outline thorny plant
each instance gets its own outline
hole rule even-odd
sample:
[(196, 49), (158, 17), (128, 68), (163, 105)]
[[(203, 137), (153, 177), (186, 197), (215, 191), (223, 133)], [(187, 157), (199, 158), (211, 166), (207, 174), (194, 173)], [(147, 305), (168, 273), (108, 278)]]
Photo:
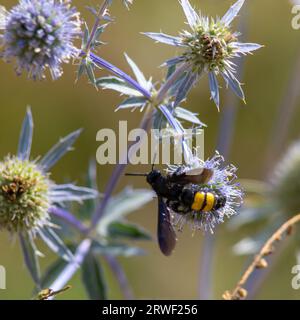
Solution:
[[(116, 109), (137, 109), (144, 113), (139, 127), (146, 130), (168, 128), (171, 134), (180, 135), (185, 164), (181, 169), (185, 172), (202, 167), (213, 170), (213, 176), (206, 187), (220, 191), (226, 198), (226, 205), (201, 214), (193, 211), (183, 217), (179, 217), (179, 224), (188, 223), (194, 229), (211, 231), (227, 217), (235, 215), (242, 202), (243, 193), (236, 181), (236, 168), (232, 165), (223, 166), (224, 158), (217, 153), (206, 161), (200, 161), (185, 141), (185, 125), (189, 122), (193, 127), (205, 126), (194, 113), (182, 107), (190, 91), (202, 76), (208, 75), (211, 97), (219, 110), (220, 102), (218, 75), (223, 78), (226, 85), (241, 99), (245, 101), (243, 89), (236, 75), (235, 65), (232, 60), (262, 48), (259, 44), (239, 42), (240, 33), (232, 31), (231, 25), (246, 0), (239, 0), (231, 6), (222, 18), (208, 18), (195, 11), (188, 0), (179, 0), (190, 29), (181, 31), (177, 37), (159, 33), (144, 33), (158, 42), (176, 47), (181, 53), (165, 62), (166, 75), (159, 85), (146, 77), (132, 59), (125, 55), (135, 79), (98, 55), (97, 51), (103, 44), (101, 36), (112, 20), (108, 10), (113, 0), (105, 0), (98, 9), (88, 8), (96, 19), (91, 29), (80, 19), (80, 15), (69, 0), (22, 0), (9, 11), (0, 5), (0, 21), (2, 56), (6, 62), (15, 61), (17, 74), (26, 71), (31, 79), (43, 79), (48, 69), (55, 80), (62, 75), (62, 64), (74, 59), (78, 62), (77, 80), (85, 74), (90, 83), (97, 88), (110, 89), (127, 96)], [(141, 254), (142, 250), (126, 244), (125, 239), (150, 239), (148, 233), (143, 229), (124, 220), (126, 215), (152, 200), (153, 194), (151, 190), (136, 190), (126, 189), (118, 195), (112, 194), (125, 168), (124, 164), (117, 164), (102, 195), (97, 191), (95, 163), (90, 163), (86, 187), (77, 187), (72, 184), (56, 185), (50, 180), (48, 169), (69, 150), (78, 135), (78, 131), (61, 140), (41, 161), (29, 159), (33, 125), (31, 113), (29, 108), (23, 124), (17, 156), (6, 157), (0, 164), (0, 228), (19, 236), (24, 255), (24, 260), (38, 290), (48, 288), (48, 293), (61, 292), (77, 270), (81, 267), (83, 281), (90, 299), (107, 299), (106, 285), (99, 257), (104, 258), (117, 277), (125, 298), (133, 298), (124, 274), (115, 257)], [(61, 257), (40, 276), (38, 257), (40, 253), (34, 245), (34, 240), (38, 235)], [(104, 69), (110, 73), (104, 77), (97, 77), (97, 72)], [(82, 38), (81, 48), (77, 48), (74, 44), (76, 38)], [(83, 202), (80, 207), (66, 204), (75, 201)], [(133, 0), (122, 0), (128, 9)], [(168, 171), (173, 172), (178, 169), (170, 164)], [(123, 155), (124, 159), (131, 156), (130, 152)], [(50, 294), (45, 298), (52, 298), (55, 294)], [(174, 213), (174, 224), (178, 223)]]
[(268, 267), (268, 262), (266, 261), (266, 257), (273, 253), (275, 249), (275, 243), (280, 242), (285, 235), (290, 236), (292, 232), (294, 225), (300, 222), (300, 214), (297, 214), (290, 219), (282, 225), (279, 229), (275, 231), (269, 239), (268, 239), (259, 252), (254, 258), (253, 262), (249, 266), (243, 274), (236, 286), (232, 291), (226, 291), (223, 295), (223, 300), (239, 300), (247, 298), (248, 292), (244, 287), (252, 273), (257, 269), (264, 269)]

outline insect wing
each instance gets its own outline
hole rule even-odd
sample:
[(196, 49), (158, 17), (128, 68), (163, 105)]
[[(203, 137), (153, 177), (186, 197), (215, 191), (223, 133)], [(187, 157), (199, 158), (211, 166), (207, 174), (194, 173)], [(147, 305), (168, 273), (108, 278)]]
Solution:
[(171, 255), (171, 254), (175, 247), (176, 243), (176, 234), (171, 222), (170, 210), (169, 209), (161, 197), (158, 197), (158, 224), (157, 233), (159, 245), (160, 249), (163, 254), (167, 256)]
[(209, 182), (213, 175), (213, 170), (205, 168), (195, 168), (197, 169), (192, 169), (188, 171), (182, 172), (176, 172), (169, 176), (169, 178), (170, 182), (182, 184), (190, 184), (188, 183), (197, 184), (204, 184), (208, 182)]

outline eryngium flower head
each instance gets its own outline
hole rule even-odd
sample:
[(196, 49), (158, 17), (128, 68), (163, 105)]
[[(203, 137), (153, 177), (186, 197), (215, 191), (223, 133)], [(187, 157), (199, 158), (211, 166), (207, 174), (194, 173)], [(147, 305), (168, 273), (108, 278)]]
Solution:
[(25, 231), (34, 232), (48, 223), (49, 219), (48, 210), (50, 206), (50, 202), (48, 193), (50, 185), (47, 174), (42, 173), (34, 163), (27, 160), (23, 161), (15, 157), (10, 157), (1, 162), (0, 163), (0, 229), (5, 229), (11, 232), (21, 232)]
[(230, 67), (229, 59), (233, 58), (237, 51), (233, 45), (231, 44), (237, 42), (237, 35), (231, 33), (230, 29), (219, 20), (209, 19), (205, 17), (199, 17), (199, 23), (193, 28), (192, 32), (185, 31), (181, 34), (182, 38), (182, 43), (186, 45), (187, 49), (183, 54), (184, 60), (191, 63), (200, 72), (204, 71), (209, 72), (213, 71), (218, 72), (224, 71)]
[(20, 0), (19, 4), (12, 8), (8, 13), (5, 25), (4, 38), (4, 50), (3, 55), (6, 60), (14, 58), (17, 60), (17, 72), (20, 73), (24, 68), (33, 79), (40, 79), (44, 77), (45, 69), (49, 69), (54, 80), (62, 75), (61, 64), (67, 62), (78, 53), (76, 48), (73, 43), (74, 39), (80, 35), (80, 25), (79, 14), (75, 8), (71, 7), (69, 0)]
[(52, 147), (46, 155), (35, 161), (30, 160), (31, 149), (33, 133), (33, 121), (31, 110), (28, 108), (22, 127), (17, 155), (4, 158), (0, 165), (0, 229), (5, 229), (13, 233), (27, 233), (33, 235), (42, 233), (44, 229), (51, 227), (49, 215), (49, 209), (57, 205), (75, 201), (79, 202), (98, 197), (98, 192), (92, 189), (71, 184), (57, 184), (53, 181), (49, 179), (49, 172), (56, 162), (68, 152), (80, 134), (81, 130), (78, 130), (59, 140), (59, 142)]
[[(204, 162), (195, 157), (194, 161), (191, 161), (192, 165), (190, 166), (186, 166), (185, 170), (194, 169), (198, 167), (202, 167), (210, 169), (214, 172), (211, 178), (203, 187), (221, 194), (226, 198), (225, 206), (218, 209), (213, 209), (208, 212), (204, 212), (192, 211), (184, 215), (174, 213), (174, 224), (178, 226), (179, 229), (182, 229), (184, 224), (189, 224), (193, 231), (199, 229), (213, 233), (214, 228), (218, 225), (224, 222), (224, 217), (230, 217), (237, 214), (237, 210), (242, 203), (243, 197), (243, 191), (240, 189), (239, 184), (235, 183), (237, 168), (233, 165), (222, 166), (224, 159), (218, 152), (210, 159)], [(168, 172), (174, 172), (178, 167), (174, 166), (170, 166)]]
[(233, 58), (241, 56), (261, 48), (260, 45), (253, 43), (242, 43), (238, 42), (239, 32), (232, 32), (230, 25), (239, 12), (245, 0), (238, 0), (227, 12), (222, 18), (212, 19), (203, 16), (194, 10), (188, 0), (179, 0), (186, 16), (191, 31), (182, 31), (178, 37), (171, 36), (161, 33), (146, 33), (147, 36), (159, 42), (182, 48), (183, 52), (180, 56), (168, 60), (165, 64), (170, 67), (186, 65), (184, 69), (185, 75), (179, 75), (178, 82), (174, 81), (177, 89), (176, 103), (180, 103), (185, 97), (188, 92), (204, 73), (208, 73), (211, 94), (212, 98), (219, 109), (219, 88), (217, 75), (221, 74), (227, 84), (235, 93), (240, 99), (245, 100), (244, 94), (240, 83), (235, 75), (235, 65), (232, 61)]
[(285, 213), (289, 215), (294, 215), (300, 212), (300, 196), (299, 198), (300, 190), (300, 142), (295, 142), (289, 149), (284, 157), (277, 166), (274, 173), (273, 177), (272, 182), (273, 187), (271, 192), (272, 200), (279, 205), (280, 209)]

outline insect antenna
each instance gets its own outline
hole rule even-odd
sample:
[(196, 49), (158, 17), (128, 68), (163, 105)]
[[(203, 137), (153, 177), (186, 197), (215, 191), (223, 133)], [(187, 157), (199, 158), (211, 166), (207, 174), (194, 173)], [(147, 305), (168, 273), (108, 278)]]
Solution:
[(147, 174), (145, 173), (125, 173), (125, 176), (138, 176), (147, 177)]

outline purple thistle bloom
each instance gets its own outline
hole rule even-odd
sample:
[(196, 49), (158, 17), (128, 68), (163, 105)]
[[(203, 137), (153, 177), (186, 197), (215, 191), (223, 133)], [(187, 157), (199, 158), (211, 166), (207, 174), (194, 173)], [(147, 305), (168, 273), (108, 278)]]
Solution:
[(12, 8), (8, 13), (6, 19), (3, 40), (4, 47), (3, 56), (6, 60), (10, 60), (14, 58), (17, 60), (17, 73), (21, 73), (24, 68), (27, 71), (30, 78), (37, 79), (45, 78), (44, 73), (48, 67), (54, 80), (62, 76), (61, 63), (66, 63), (73, 57), (77, 56), (78, 52), (72, 41), (81, 34), (79, 14), (75, 8), (71, 7), (70, 1), (56, 0), (20, 0), (19, 4)]
[(242, 43), (238, 41), (239, 32), (232, 32), (230, 27), (231, 23), (238, 14), (243, 5), (246, 0), (239, 0), (231, 6), (224, 16), (220, 19), (210, 19), (197, 13), (190, 4), (188, 0), (179, 0), (185, 14), (190, 30), (185, 30), (176, 37), (160, 33), (144, 33), (149, 37), (157, 42), (174, 46), (183, 50), (181, 55), (166, 61), (165, 65), (171, 68), (180, 66), (185, 70), (175, 79), (177, 82), (177, 89), (175, 93), (175, 106), (184, 100), (186, 96), (191, 89), (206, 72), (208, 74), (211, 97), (219, 110), (220, 103), (219, 86), (217, 76), (221, 75), (225, 82), (238, 97), (245, 101), (244, 93), (240, 83), (236, 76), (235, 64), (232, 62), (233, 58), (248, 54), (261, 48), (261, 45), (254, 43)]
[[(226, 198), (226, 202), (225, 206), (218, 209), (213, 209), (209, 212), (201, 213), (194, 211), (184, 215), (173, 213), (174, 217), (174, 224), (178, 226), (179, 229), (182, 229), (185, 223), (189, 224), (193, 230), (199, 229), (213, 233), (214, 228), (218, 225), (224, 222), (224, 217), (228, 217), (228, 218), (237, 214), (237, 210), (243, 202), (243, 191), (240, 189), (239, 184), (235, 183), (237, 168), (233, 165), (222, 166), (224, 159), (217, 151), (216, 154), (210, 159), (204, 162), (197, 158), (191, 160), (191, 164), (186, 166), (185, 170), (194, 169), (198, 167), (204, 167), (213, 170), (213, 175), (209, 182), (205, 186), (212, 190), (216, 190), (222, 194)], [(168, 167), (168, 172), (172, 173), (179, 168), (176, 166), (172, 165)]]

